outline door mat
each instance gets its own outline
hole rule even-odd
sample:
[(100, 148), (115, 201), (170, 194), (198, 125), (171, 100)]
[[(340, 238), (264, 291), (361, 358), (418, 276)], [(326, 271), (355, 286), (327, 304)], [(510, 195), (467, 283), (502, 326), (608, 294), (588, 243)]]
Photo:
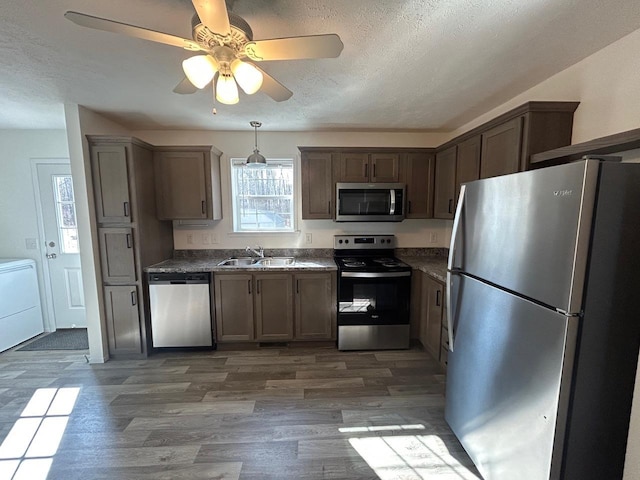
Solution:
[(39, 338), (16, 350), (19, 351), (35, 351), (58, 350), (84, 350), (88, 349), (88, 337), (86, 328), (75, 328), (73, 329), (60, 329)]

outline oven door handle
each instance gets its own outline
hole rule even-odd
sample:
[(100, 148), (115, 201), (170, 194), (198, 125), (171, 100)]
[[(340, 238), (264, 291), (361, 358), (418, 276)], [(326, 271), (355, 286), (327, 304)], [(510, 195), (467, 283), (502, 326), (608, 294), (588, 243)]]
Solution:
[(340, 272), (340, 277), (345, 278), (380, 278), (403, 277), (411, 277), (411, 271), (405, 271), (403, 272)]
[(396, 193), (395, 189), (390, 189), (390, 210), (389, 214), (392, 215), (396, 214), (395, 213), (396, 205)]

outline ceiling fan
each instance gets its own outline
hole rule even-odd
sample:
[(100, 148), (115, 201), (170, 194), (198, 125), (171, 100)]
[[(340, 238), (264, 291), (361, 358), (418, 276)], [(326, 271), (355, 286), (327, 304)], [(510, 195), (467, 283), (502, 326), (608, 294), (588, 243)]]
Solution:
[(225, 0), (192, 0), (196, 12), (192, 20), (192, 40), (124, 23), (71, 11), (65, 12), (65, 17), (78, 25), (179, 47), (199, 54), (184, 60), (183, 67), (186, 77), (174, 88), (174, 92), (182, 94), (193, 93), (211, 83), (217, 73), (217, 81), (213, 82), (216, 99), (221, 103), (234, 104), (239, 101), (237, 84), (249, 95), (261, 90), (277, 102), (288, 100), (293, 93), (274, 78), (258, 67), (254, 62), (339, 57), (344, 45), (337, 34), (329, 34), (258, 40), (253, 40), (253, 32), (246, 21), (228, 10)]

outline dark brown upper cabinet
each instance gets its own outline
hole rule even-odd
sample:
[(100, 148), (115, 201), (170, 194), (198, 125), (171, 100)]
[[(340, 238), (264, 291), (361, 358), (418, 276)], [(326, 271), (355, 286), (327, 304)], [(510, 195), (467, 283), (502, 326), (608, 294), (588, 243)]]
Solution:
[(487, 131), (482, 134), (482, 148), (480, 170), (480, 178), (488, 178), (518, 172), (521, 164), (522, 133), (523, 117), (518, 117), (495, 127)]
[(400, 155), (397, 153), (376, 153), (354, 152), (345, 152), (340, 154), (339, 159), (339, 182), (352, 182), (393, 183), (399, 181), (400, 161)]
[(402, 182), (406, 184), (406, 218), (410, 219), (433, 218), (433, 199), (435, 160), (434, 155), (430, 153), (414, 152), (406, 153), (406, 158), (404, 166), (404, 172), (401, 176)]
[(452, 219), (454, 215), (454, 207), (456, 184), (456, 158), (457, 148), (455, 145), (443, 151), (437, 153), (435, 157), (435, 175), (434, 198), (434, 218), (447, 219)]
[(220, 183), (220, 153), (210, 146), (200, 147), (155, 147), (154, 158), (157, 210), (158, 218), (162, 220), (188, 220), (195, 219), (218, 220), (222, 218)]
[(481, 140), (480, 134), (461, 143), (457, 146), (456, 169), (456, 188), (455, 192), (456, 204), (459, 195), (461, 184), (479, 179), (480, 177)]
[(307, 152), (303, 151), (301, 155), (302, 203), (302, 219), (329, 219), (333, 218), (333, 208), (334, 188), (332, 162), (333, 154), (330, 152)]

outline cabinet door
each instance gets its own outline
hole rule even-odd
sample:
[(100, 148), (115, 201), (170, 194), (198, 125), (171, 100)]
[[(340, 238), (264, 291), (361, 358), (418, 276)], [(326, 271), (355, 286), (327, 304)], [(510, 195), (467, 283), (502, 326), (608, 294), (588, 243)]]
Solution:
[(100, 241), (99, 239), (103, 282), (107, 283), (113, 283), (128, 284), (136, 282), (132, 229), (128, 228), (99, 228)]
[(404, 183), (406, 183), (407, 207), (406, 218), (433, 218), (433, 197), (434, 175), (434, 158), (432, 154), (416, 153), (409, 153), (406, 159), (406, 163)]
[(434, 218), (448, 219), (452, 219), (454, 215), (455, 179), (456, 159), (456, 146), (454, 146), (436, 154), (435, 161), (434, 201)]
[(372, 182), (385, 183), (383, 182), (394, 183), (399, 181), (399, 154), (388, 154), (374, 153), (370, 155), (371, 172), (370, 170), (370, 181)]
[(481, 137), (478, 135), (467, 140), (457, 145), (456, 174), (456, 182), (455, 199), (457, 205), (460, 189), (461, 184), (479, 179), (480, 169)]
[(136, 286), (106, 286), (104, 289), (109, 352), (115, 356), (121, 354), (138, 354), (142, 353), (142, 346), (138, 300), (138, 295)]
[(331, 219), (333, 215), (332, 207), (333, 201), (332, 154), (329, 152), (323, 153), (307, 152), (302, 154), (301, 163), (302, 187), (302, 219)]
[(333, 285), (333, 274), (330, 272), (295, 274), (295, 340), (331, 340), (335, 338), (336, 307), (335, 289)]
[(482, 150), (481, 155), (480, 178), (488, 178), (518, 172), (520, 163), (522, 132), (522, 117), (517, 117), (482, 134)]
[(341, 165), (339, 170), (340, 174), (339, 178), (341, 182), (369, 182), (369, 155), (366, 153), (344, 153), (340, 155), (339, 164)]
[(172, 219), (198, 219), (211, 218), (210, 212), (211, 207), (207, 192), (205, 160), (203, 152), (156, 152), (154, 159), (156, 182), (156, 190), (157, 212), (158, 218), (163, 220)]
[(423, 273), (422, 280), (422, 295), (425, 300), (426, 314), (426, 323), (423, 327), (421, 333), (421, 340), (426, 350), (433, 355), (436, 360), (439, 360), (441, 347), (440, 343), (441, 335), (444, 294), (444, 285)]
[(126, 147), (122, 145), (112, 145), (104, 146), (92, 146), (91, 153), (92, 174), (96, 207), (96, 214), (98, 223), (128, 223), (132, 222), (129, 188)]
[(276, 341), (289, 340), (293, 338), (293, 306), (292, 283), (292, 275), (288, 273), (280, 274), (254, 274), (255, 292), (256, 340), (261, 341)]
[(215, 291), (214, 289), (217, 342), (238, 341), (254, 341), (254, 331), (253, 318), (254, 314), (253, 299), (253, 282), (251, 274), (235, 274), (221, 275), (215, 274)]

